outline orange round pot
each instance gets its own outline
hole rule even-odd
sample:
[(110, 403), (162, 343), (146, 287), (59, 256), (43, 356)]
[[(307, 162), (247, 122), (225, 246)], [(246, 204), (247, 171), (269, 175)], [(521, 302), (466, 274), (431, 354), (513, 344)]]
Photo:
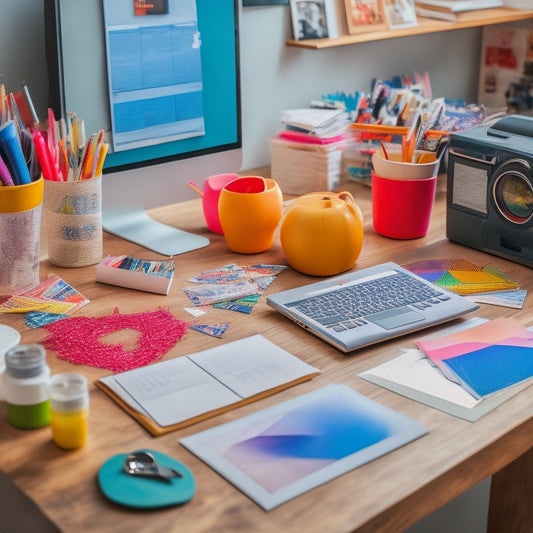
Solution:
[(294, 269), (306, 274), (318, 276), (327, 276), (334, 275), (352, 268), (355, 264), (362, 248), (364, 234), (362, 214), (353, 197), (349, 192), (317, 192), (304, 195), (296, 199), (286, 212), (281, 225), (280, 237), (282, 248), (289, 263)]

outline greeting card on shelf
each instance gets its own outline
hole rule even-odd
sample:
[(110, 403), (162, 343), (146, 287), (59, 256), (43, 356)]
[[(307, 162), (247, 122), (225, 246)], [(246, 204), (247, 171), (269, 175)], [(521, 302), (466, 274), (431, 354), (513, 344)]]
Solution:
[(418, 26), (414, 4), (414, 0), (383, 0), (385, 17), (389, 29), (398, 29)]
[(348, 29), (349, 33), (354, 34), (375, 31), (387, 30), (387, 26), (383, 9), (382, 0), (345, 0), (345, 6)]

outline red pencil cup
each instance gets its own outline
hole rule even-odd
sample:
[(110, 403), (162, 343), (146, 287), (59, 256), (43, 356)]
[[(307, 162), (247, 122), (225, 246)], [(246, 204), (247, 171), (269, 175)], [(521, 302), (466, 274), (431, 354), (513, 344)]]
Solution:
[(426, 236), (428, 229), (436, 191), (437, 177), (425, 179), (400, 180), (383, 178), (372, 172), (372, 203), (373, 225), (376, 232), (387, 237), (397, 239), (412, 239)]

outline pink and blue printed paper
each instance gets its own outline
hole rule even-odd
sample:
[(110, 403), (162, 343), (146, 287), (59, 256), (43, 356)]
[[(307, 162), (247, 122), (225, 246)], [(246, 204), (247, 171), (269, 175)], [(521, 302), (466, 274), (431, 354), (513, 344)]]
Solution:
[(482, 398), (533, 377), (533, 333), (513, 319), (507, 318), (499, 318), (449, 336), (416, 342), (417, 346), (433, 361), (446, 377), (460, 384), (477, 399)]

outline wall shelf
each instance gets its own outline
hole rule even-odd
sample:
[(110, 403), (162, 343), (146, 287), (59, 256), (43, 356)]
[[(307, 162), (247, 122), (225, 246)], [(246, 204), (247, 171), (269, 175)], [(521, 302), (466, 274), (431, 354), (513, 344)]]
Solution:
[(361, 33), (352, 35), (346, 34), (334, 39), (289, 40), (285, 43), (289, 46), (313, 49), (319, 49), (342, 46), (352, 44), (408, 36), (425, 34), (445, 31), (518, 21), (533, 18), (533, 10), (521, 10), (506, 8), (494, 8), (465, 12), (457, 15), (457, 22), (450, 22), (427, 18), (418, 17), (418, 26), (408, 28)]

